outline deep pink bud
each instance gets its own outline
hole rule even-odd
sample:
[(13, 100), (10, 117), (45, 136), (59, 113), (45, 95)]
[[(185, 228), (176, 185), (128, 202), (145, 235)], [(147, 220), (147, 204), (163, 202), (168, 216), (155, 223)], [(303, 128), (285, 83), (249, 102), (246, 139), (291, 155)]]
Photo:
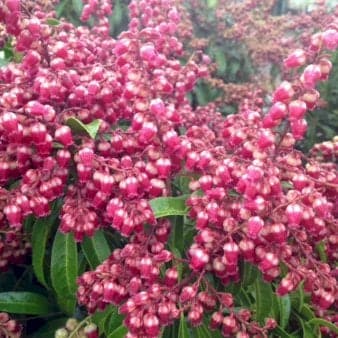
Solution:
[(143, 60), (149, 62), (153, 62), (157, 55), (155, 47), (152, 43), (150, 43), (143, 45), (140, 49), (140, 55)]
[(262, 149), (264, 149), (274, 144), (275, 142), (275, 136), (272, 131), (271, 131), (268, 129), (262, 129), (258, 139), (258, 146)]
[(191, 248), (189, 251), (190, 259), (190, 263), (189, 265), (193, 270), (198, 271), (203, 269), (209, 261), (209, 256), (203, 249), (196, 247), (198, 248)]
[(78, 152), (79, 159), (82, 164), (88, 167), (91, 167), (94, 159), (94, 153), (92, 149), (87, 147), (86, 147), (82, 149)]
[(223, 318), (222, 325), (222, 334), (225, 336), (229, 336), (229, 334), (233, 334), (236, 332), (237, 328), (237, 324), (236, 319), (232, 316), (227, 316)]
[(144, 329), (147, 335), (147, 336), (152, 337), (158, 336), (160, 332), (160, 324), (159, 320), (157, 316), (151, 313), (148, 313), (144, 315), (143, 319), (143, 323)]
[(248, 229), (247, 233), (249, 238), (254, 239), (256, 239), (258, 235), (262, 229), (264, 225), (264, 221), (259, 217), (258, 216), (254, 216), (254, 217), (249, 218), (247, 225), (247, 229)]
[(11, 112), (6, 112), (1, 116), (0, 123), (4, 130), (9, 133), (16, 132), (18, 129), (18, 122), (16, 114)]
[(47, 130), (46, 126), (40, 123), (36, 123), (32, 125), (30, 129), (30, 134), (32, 139), (34, 143), (39, 144), (41, 144), (45, 142), (47, 134)]
[(276, 120), (283, 119), (287, 114), (287, 105), (281, 102), (277, 102), (273, 104), (268, 113), (271, 117), (272, 119)]
[(73, 144), (73, 140), (72, 133), (70, 127), (66, 126), (62, 126), (55, 130), (55, 140), (59, 141), (61, 143), (65, 146), (67, 147)]
[(302, 206), (298, 204), (289, 204), (286, 209), (286, 215), (288, 219), (289, 226), (296, 227), (298, 227), (303, 217), (303, 211), (304, 211)]
[(148, 142), (149, 144), (156, 134), (158, 130), (156, 126), (153, 122), (144, 122), (140, 131), (139, 132), (138, 140), (142, 143), (148, 144)]
[(277, 256), (273, 253), (267, 253), (262, 260), (259, 265), (259, 269), (264, 273), (269, 270), (273, 268), (278, 266), (279, 262), (279, 260)]
[(210, 322), (210, 329), (213, 330), (218, 329), (221, 325), (223, 321), (223, 314), (220, 312), (214, 312), (211, 317)]
[(178, 272), (176, 268), (171, 268), (166, 271), (165, 276), (164, 282), (167, 286), (171, 287), (177, 284), (178, 278)]
[(323, 43), (326, 48), (330, 50), (334, 50), (338, 48), (338, 31), (334, 29), (328, 29), (322, 33), (322, 37)]
[(300, 100), (294, 100), (289, 103), (289, 115), (291, 119), (299, 119), (303, 118), (306, 112), (307, 108), (307, 106), (305, 102)]
[(228, 265), (237, 264), (239, 252), (239, 248), (237, 244), (234, 242), (227, 242), (223, 247), (224, 255), (226, 258)]
[(8, 205), (4, 208), (4, 212), (11, 227), (21, 227), (22, 223), (22, 215), (20, 207), (17, 207), (19, 206), (12, 204), (14, 205)]
[(149, 108), (152, 113), (156, 116), (160, 117), (164, 117), (166, 113), (166, 108), (162, 100), (163, 99), (157, 98), (159, 99), (153, 99), (150, 103), (150, 104)]
[(195, 297), (197, 293), (197, 289), (196, 286), (184, 286), (182, 290), (180, 296), (180, 301), (183, 303), (187, 302), (191, 300)]
[(305, 64), (306, 60), (306, 56), (305, 51), (301, 49), (298, 49), (294, 51), (284, 60), (284, 66), (287, 68), (292, 68), (299, 67)]
[(172, 165), (171, 160), (167, 158), (159, 158), (156, 162), (156, 167), (158, 171), (158, 177), (164, 179), (168, 178), (170, 174)]
[(320, 66), (318, 65), (310, 64), (312, 65), (308, 65), (304, 70), (303, 73), (300, 78), (301, 82), (303, 83), (306, 88), (314, 88), (316, 84), (321, 78), (322, 77), (321, 70)]
[(275, 91), (273, 95), (273, 101), (276, 102), (280, 101), (284, 102), (289, 100), (293, 97), (294, 93), (291, 82), (283, 81)]
[(303, 139), (304, 136), (307, 130), (307, 121), (304, 119), (301, 119), (297, 120), (292, 120), (290, 124), (293, 137), (297, 140)]

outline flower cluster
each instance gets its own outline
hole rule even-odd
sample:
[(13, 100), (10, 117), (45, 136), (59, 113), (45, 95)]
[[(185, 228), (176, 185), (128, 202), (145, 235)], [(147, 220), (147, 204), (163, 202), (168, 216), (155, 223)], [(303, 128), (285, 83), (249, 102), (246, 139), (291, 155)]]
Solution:
[(65, 324), (65, 326), (56, 330), (55, 333), (55, 338), (65, 338), (70, 337), (75, 334), (77, 337), (82, 338), (98, 338), (99, 336), (98, 330), (97, 326), (93, 323), (86, 323), (85, 319), (84, 321), (79, 323), (75, 318), (69, 318)]
[(11, 319), (7, 313), (1, 312), (0, 315), (0, 337), (8, 337), (17, 338), (21, 337), (21, 334), (22, 328), (15, 320)]

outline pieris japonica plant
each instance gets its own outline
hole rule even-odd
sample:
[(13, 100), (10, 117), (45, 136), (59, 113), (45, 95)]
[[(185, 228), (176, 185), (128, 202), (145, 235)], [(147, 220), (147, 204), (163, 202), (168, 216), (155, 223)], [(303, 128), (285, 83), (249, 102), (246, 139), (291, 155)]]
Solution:
[(21, 335), (67, 337), (125, 337), (129, 338), (182, 337), (303, 337), (335, 336), (337, 332), (337, 197), (338, 181), (336, 169), (337, 139), (316, 145), (308, 155), (296, 149), (297, 142), (305, 138), (307, 129), (306, 114), (316, 109), (321, 97), (316, 85), (327, 80), (332, 70), (330, 56), (338, 47), (338, 22), (328, 22), (303, 45), (291, 52), (283, 63), (285, 77), (272, 93), (272, 104), (256, 111), (244, 102), (237, 113), (223, 117), (212, 104), (194, 109), (187, 98), (198, 80), (209, 75), (210, 57), (197, 50), (187, 59), (179, 28), (181, 3), (173, 0), (132, 0), (129, 4), (129, 27), (115, 39), (110, 36), (108, 16), (112, 15), (113, 3), (107, 0), (75, 2), (81, 5), (82, 26), (75, 26), (63, 19), (57, 20), (54, 11), (40, 3), (28, 5), (20, 0), (0, 1), (0, 17), (7, 41), (17, 56), (0, 70), (0, 266), (6, 279), (22, 273), (14, 285), (0, 282), (0, 311), (23, 315), (15, 317), (22, 325), (3, 313), (0, 319), (0, 335), (14, 337)]

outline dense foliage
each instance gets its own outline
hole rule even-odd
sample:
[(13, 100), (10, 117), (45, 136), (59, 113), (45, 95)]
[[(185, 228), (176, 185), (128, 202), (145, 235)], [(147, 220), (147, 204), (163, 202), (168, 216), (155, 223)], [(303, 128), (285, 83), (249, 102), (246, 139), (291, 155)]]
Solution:
[(1, 41), (3, 52), (0, 71), (0, 259), (0, 337), (63, 337), (231, 337), (334, 337), (337, 333), (337, 196), (338, 182), (336, 166), (337, 141), (334, 117), (337, 109), (334, 66), (337, 62), (338, 24), (333, 11), (320, 4), (310, 13), (282, 13), (280, 1), (223, 1), (123, 0), (51, 1), (0, 1)]

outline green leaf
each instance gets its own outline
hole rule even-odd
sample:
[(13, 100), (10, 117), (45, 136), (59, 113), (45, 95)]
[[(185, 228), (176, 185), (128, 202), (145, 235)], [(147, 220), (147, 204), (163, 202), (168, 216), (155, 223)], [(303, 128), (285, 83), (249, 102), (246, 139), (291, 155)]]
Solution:
[(70, 311), (70, 305), (75, 298), (76, 286), (76, 281), (78, 269), (78, 258), (77, 247), (72, 234), (63, 234), (57, 231), (52, 248), (51, 267), (51, 279), (53, 287), (59, 299), (68, 299), (66, 309), (68, 314)]
[(74, 297), (69, 296), (67, 297), (57, 296), (56, 298), (59, 308), (66, 314), (71, 317), (73, 316), (75, 312), (76, 302), (76, 298)]
[(251, 264), (247, 262), (243, 262), (242, 278), (241, 279), (243, 288), (244, 287), (245, 287), (253, 284), (257, 278), (259, 274), (257, 268)]
[(180, 323), (179, 325), (178, 338), (190, 338), (190, 337), (187, 325), (186, 320), (183, 313), (181, 313)]
[(287, 325), (289, 321), (291, 310), (291, 301), (289, 295), (286, 295), (282, 297), (276, 297), (278, 301), (279, 305), (279, 324), (281, 328), (285, 328)]
[(50, 310), (50, 305), (48, 302), (47, 298), (39, 294), (30, 292), (2, 292), (0, 295), (0, 311), (20, 314), (41, 315), (48, 314)]
[(46, 23), (50, 26), (58, 26), (60, 23), (60, 21), (54, 18), (48, 18), (46, 21)]
[(83, 4), (81, 0), (72, 0), (72, 4), (75, 11), (78, 17), (79, 16), (80, 16), (82, 12), (83, 6)]
[(201, 323), (203, 324), (199, 326), (194, 328), (193, 331), (193, 333), (194, 337), (199, 338), (215, 338), (215, 333), (210, 331), (206, 325), (205, 323)]
[(172, 216), (174, 217), (170, 217), (170, 219), (172, 223), (172, 228), (170, 240), (170, 246), (175, 255), (181, 258), (184, 250), (184, 221), (182, 216)]
[(207, 0), (207, 5), (209, 8), (213, 8), (217, 7), (218, 3), (218, 0)]
[(112, 332), (106, 337), (110, 338), (124, 338), (128, 331), (127, 328), (121, 325)]
[(304, 322), (303, 318), (302, 318), (298, 315), (295, 312), (294, 315), (297, 319), (301, 326), (303, 331), (303, 338), (318, 338), (318, 336), (316, 332), (313, 329), (308, 323)]
[(214, 53), (215, 57), (216, 65), (217, 63), (217, 71), (218, 75), (224, 75), (226, 71), (227, 67), (227, 64), (224, 51), (220, 49), (216, 49)]
[(62, 15), (65, 8), (68, 2), (68, 0), (63, 0), (57, 5), (56, 10), (56, 15), (59, 19), (61, 15)]
[(103, 311), (98, 311), (93, 314), (91, 318), (94, 323), (98, 326), (100, 334), (105, 332), (105, 323), (108, 319), (109, 321), (110, 316), (115, 310), (115, 308), (111, 306), (109, 306)]
[(73, 132), (81, 134), (86, 134), (94, 140), (99, 130), (100, 124), (101, 124), (101, 120), (97, 119), (88, 124), (85, 124), (76, 118), (75, 117), (71, 117), (67, 119), (66, 124), (70, 127)]
[(183, 196), (175, 197), (161, 197), (150, 200), (150, 205), (153, 211), (156, 218), (179, 215), (183, 216), (187, 214), (187, 209), (188, 209), (185, 204), (185, 202), (188, 197), (188, 195), (181, 195)]
[(51, 229), (52, 223), (45, 219), (38, 219), (34, 224), (33, 228), (32, 237), (32, 262), (34, 273), (38, 280), (41, 284), (48, 288), (48, 285), (45, 276), (44, 267), (46, 246), (49, 234)]
[(263, 278), (257, 278), (255, 282), (255, 286), (256, 308), (256, 320), (262, 324), (264, 324), (265, 318), (269, 316), (271, 307), (272, 307), (272, 298), (274, 295), (270, 284), (266, 283), (261, 279)]
[(320, 318), (313, 318), (306, 323), (309, 325), (313, 325), (322, 327), (326, 327), (330, 329), (333, 332), (338, 334), (338, 326), (332, 323)]
[(309, 320), (315, 318), (315, 315), (313, 311), (308, 304), (304, 304), (301, 309), (300, 313), (305, 319)]
[(109, 334), (121, 326), (124, 318), (123, 316), (119, 314), (117, 308), (115, 307), (105, 322), (104, 328), (104, 332), (108, 335)]
[(316, 245), (316, 250), (318, 253), (321, 261), (325, 263), (327, 262), (327, 255), (325, 249), (325, 245), (322, 240), (321, 242)]
[(2, 67), (6, 65), (10, 62), (10, 60), (0, 57), (0, 67)]
[(53, 209), (51, 215), (45, 218), (38, 219), (34, 222), (32, 234), (32, 264), (34, 273), (38, 280), (41, 284), (48, 288), (44, 267), (45, 266), (47, 242), (54, 223), (58, 217), (61, 204), (59, 200), (54, 203)]
[(93, 237), (85, 237), (81, 245), (82, 250), (88, 262), (92, 269), (94, 269), (101, 263), (106, 259), (107, 259), (111, 252), (107, 241), (105, 237), (103, 232), (100, 230), (95, 233)]
[(292, 293), (290, 295), (291, 302), (292, 308), (298, 310), (296, 311), (300, 312), (303, 306), (304, 302), (304, 292), (302, 286), (303, 285), (299, 285), (297, 289)]
[(64, 326), (68, 318), (66, 317), (62, 318), (60, 318), (53, 320), (49, 320), (46, 324), (41, 327), (35, 332), (33, 333), (32, 338), (43, 338), (54, 337), (55, 331), (60, 328)]
[(280, 338), (297, 338), (292, 335), (288, 333), (282, 328), (279, 326), (275, 328), (273, 332)]

